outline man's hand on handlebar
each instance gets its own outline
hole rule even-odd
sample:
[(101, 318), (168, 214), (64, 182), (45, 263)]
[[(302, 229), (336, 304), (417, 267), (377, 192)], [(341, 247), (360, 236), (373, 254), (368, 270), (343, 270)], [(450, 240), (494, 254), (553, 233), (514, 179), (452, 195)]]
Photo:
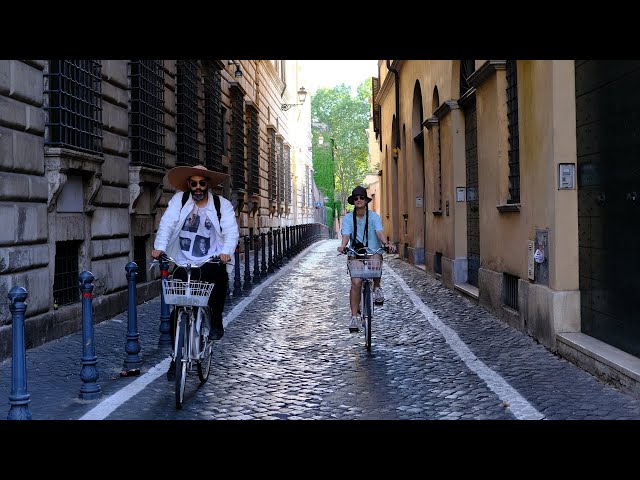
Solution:
[(152, 250), (151, 255), (154, 259), (158, 259), (164, 252), (165, 251), (159, 250), (154, 250), (156, 249)]
[(227, 254), (223, 253), (222, 252), (219, 256), (221, 262), (226, 264), (227, 263), (231, 260), (231, 256)]

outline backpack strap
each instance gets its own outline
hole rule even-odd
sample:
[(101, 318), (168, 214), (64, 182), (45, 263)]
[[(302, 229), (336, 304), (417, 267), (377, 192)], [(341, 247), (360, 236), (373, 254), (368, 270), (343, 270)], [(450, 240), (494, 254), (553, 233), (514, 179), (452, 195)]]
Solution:
[(215, 207), (216, 209), (220, 227), (220, 231), (222, 232), (221, 221), (221, 212), (220, 199), (218, 195), (217, 194), (213, 194), (213, 198)]
[[(357, 241), (357, 221), (356, 212), (354, 208), (353, 213), (353, 237), (351, 241), (351, 245), (355, 245)], [(368, 206), (367, 206), (365, 218), (365, 226), (364, 231), (363, 242), (362, 242), (364, 246), (368, 246)]]
[[(215, 207), (217, 212), (217, 216), (219, 221), (220, 227), (220, 231), (222, 231), (222, 229), (220, 221), (221, 221), (220, 200), (219, 196), (217, 194), (213, 194), (213, 198)], [(182, 202), (182, 208), (185, 205), (189, 197), (190, 193), (189, 191), (185, 191), (184, 193), (183, 191)]]

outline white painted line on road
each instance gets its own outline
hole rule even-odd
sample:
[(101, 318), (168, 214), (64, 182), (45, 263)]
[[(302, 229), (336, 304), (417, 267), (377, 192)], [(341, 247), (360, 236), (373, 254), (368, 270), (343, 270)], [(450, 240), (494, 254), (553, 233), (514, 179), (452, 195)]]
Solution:
[[(120, 406), (137, 394), (158, 377), (164, 375), (168, 369), (172, 357), (168, 357), (119, 391), (103, 400), (92, 409), (80, 418), (80, 420), (103, 420)], [(309, 249), (314, 248), (317, 244), (313, 244), (295, 257), (273, 274), (257, 286), (253, 287), (251, 294), (237, 304), (228, 314), (223, 316), (223, 326), (225, 327), (234, 319), (261, 293), (263, 289), (269, 285), (300, 260)]]
[(385, 263), (385, 272), (390, 273), (401, 286), (415, 305), (434, 328), (439, 331), (450, 346), (461, 358), (465, 364), (481, 378), (485, 381), (489, 389), (498, 395), (500, 399), (507, 403), (508, 407), (517, 419), (532, 420), (540, 420), (546, 418), (530, 404), (498, 374), (492, 370), (479, 360), (459, 337), (456, 332), (442, 322), (432, 310), (424, 304), (420, 298), (415, 294), (398, 274), (390, 267), (389, 263)]
[(169, 357), (153, 367), (147, 372), (125, 387), (102, 401), (95, 407), (78, 420), (101, 420), (105, 418), (126, 401), (144, 389), (149, 384), (157, 378), (165, 374), (172, 358)]

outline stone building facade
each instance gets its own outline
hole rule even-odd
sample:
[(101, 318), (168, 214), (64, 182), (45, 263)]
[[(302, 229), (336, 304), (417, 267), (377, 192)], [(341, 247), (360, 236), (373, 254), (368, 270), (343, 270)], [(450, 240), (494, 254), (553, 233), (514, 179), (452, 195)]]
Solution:
[(310, 101), (300, 105), (295, 95), (303, 87), (301, 70), (296, 61), (261, 60), (1, 60), (0, 65), (0, 224), (0, 352), (0, 359), (11, 354), (11, 318), (7, 294), (14, 285), (28, 289), (25, 331), (27, 349), (81, 329), (81, 305), (78, 286), (78, 273), (87, 270), (95, 275), (93, 307), (94, 322), (101, 321), (127, 309), (126, 263), (135, 261), (139, 268), (137, 283), (138, 302), (159, 295), (158, 273), (147, 269), (157, 225), (174, 191), (164, 178), (167, 170), (175, 166), (203, 163), (209, 168), (230, 174), (230, 181), (215, 188), (234, 203), (241, 235), (256, 235), (274, 228), (315, 222), (315, 203), (311, 156)]
[(599, 376), (640, 394), (640, 316), (634, 296), (640, 286), (636, 273), (640, 260), (635, 241), (640, 211), (640, 177), (636, 159), (640, 153), (637, 85), (640, 81), (640, 61), (507, 60), (379, 60), (379, 77), (374, 83), (374, 127), (381, 164), (380, 196), (383, 224), (392, 241), (396, 241), (401, 256), (487, 308), (515, 328), (529, 333), (543, 344)]

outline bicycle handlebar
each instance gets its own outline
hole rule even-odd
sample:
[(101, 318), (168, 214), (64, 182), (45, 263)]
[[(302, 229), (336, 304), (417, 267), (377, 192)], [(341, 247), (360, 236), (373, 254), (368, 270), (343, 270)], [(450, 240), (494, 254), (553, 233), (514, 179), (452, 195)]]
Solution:
[(164, 252), (160, 255), (159, 259), (155, 259), (151, 262), (149, 270), (159, 263), (163, 261), (175, 264), (177, 267), (188, 268), (199, 268), (203, 265), (207, 263), (220, 264), (222, 262), (219, 256), (212, 256), (198, 264), (190, 264), (192, 263), (181, 264)]
[(384, 252), (389, 253), (388, 247), (380, 247), (374, 251), (369, 249), (368, 247), (364, 247), (357, 250), (353, 249), (352, 247), (347, 245), (344, 249), (342, 253), (338, 253), (338, 255), (346, 254), (346, 252), (352, 253), (358, 256), (370, 256)]

